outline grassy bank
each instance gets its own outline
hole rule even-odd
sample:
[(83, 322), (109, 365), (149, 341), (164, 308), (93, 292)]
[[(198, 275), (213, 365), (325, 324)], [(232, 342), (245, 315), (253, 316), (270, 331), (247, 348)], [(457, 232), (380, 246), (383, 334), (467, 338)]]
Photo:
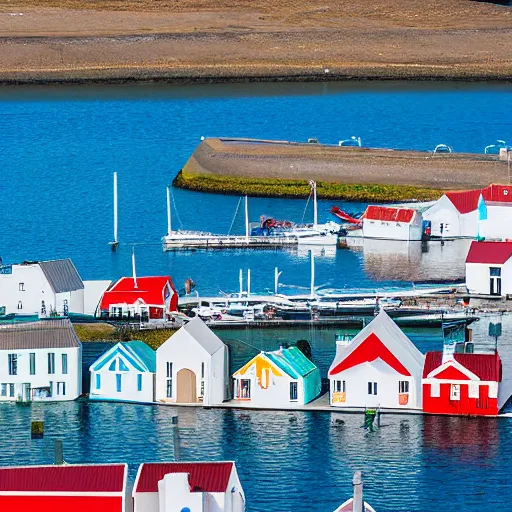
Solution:
[(139, 340), (143, 341), (155, 350), (167, 340), (175, 331), (168, 329), (148, 330), (146, 331), (134, 330), (123, 327), (115, 327), (106, 323), (100, 323), (96, 324), (75, 324), (74, 328), (78, 336), (82, 342), (111, 342), (115, 343), (121, 341)]
[[(180, 188), (202, 192), (233, 195), (247, 195), (259, 197), (305, 198), (309, 196), (310, 188), (307, 180), (290, 180), (267, 178), (247, 178), (189, 173), (181, 170), (173, 181), (173, 185)], [(333, 183), (318, 181), (317, 186), (318, 198), (342, 200), (357, 202), (372, 202), (421, 201), (433, 200), (438, 199), (444, 192), (440, 190), (403, 185), (367, 184), (355, 184)]]

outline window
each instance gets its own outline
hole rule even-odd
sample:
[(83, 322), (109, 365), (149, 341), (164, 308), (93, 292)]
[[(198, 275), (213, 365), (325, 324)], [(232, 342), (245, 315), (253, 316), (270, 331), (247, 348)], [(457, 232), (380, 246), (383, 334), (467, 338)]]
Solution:
[(460, 384), (453, 384), (451, 385), (450, 396), (450, 400), (452, 400), (456, 401), (460, 400)]
[(67, 354), (62, 354), (62, 374), (67, 374), (68, 372), (68, 359)]
[(122, 359), (118, 358), (119, 366), (119, 371), (129, 372), (129, 369), (125, 363)]
[(66, 383), (64, 382), (57, 382), (57, 395), (65, 395), (66, 393)]
[(122, 374), (116, 374), (116, 390), (117, 392), (121, 392), (122, 390)]
[(100, 374), (96, 374), (95, 377), (95, 386), (98, 391), (101, 387), (101, 376)]
[(171, 362), (167, 362), (166, 365), (166, 375), (167, 379), (166, 384), (166, 394), (167, 398), (171, 398), (172, 397), (173, 387), (172, 379), (173, 373), (173, 363)]
[(250, 391), (250, 380), (246, 379), (242, 379), (240, 383), (240, 389), (239, 398), (246, 399), (250, 399), (251, 396)]
[(368, 394), (371, 395), (377, 395), (377, 383), (375, 382), (368, 382)]
[(114, 359), (110, 365), (109, 367), (109, 371), (116, 371), (116, 361), (118, 360)]
[(205, 364), (203, 361), (201, 364), (201, 379), (204, 379), (205, 373)]
[(296, 401), (298, 398), (298, 389), (297, 382), (290, 382), (290, 401)]
[(19, 301), (17, 307), (18, 310), (22, 310), (23, 308), (22, 301)]
[(142, 391), (142, 374), (138, 374), (137, 377), (137, 388), (139, 392)]
[(500, 277), (501, 275), (501, 268), (499, 267), (491, 267), (489, 268), (490, 272), (490, 276), (496, 277)]
[(35, 359), (36, 354), (34, 353), (30, 353), (29, 356), (30, 374), (31, 375), (35, 375), (36, 373), (36, 368), (35, 363), (36, 365), (36, 357)]
[(399, 393), (409, 393), (409, 381), (399, 381)]
[(9, 375), (17, 375), (17, 354), (8, 354), (8, 363)]
[(9, 384), (9, 395), (10, 397), (14, 397), (15, 389), (14, 384), (10, 383), (12, 384)]
[(200, 392), (200, 396), (204, 396), (205, 382), (204, 383), (205, 369), (205, 364), (203, 361), (201, 364), (201, 375)]
[(23, 292), (24, 290), (25, 292), (24, 283), (20, 282), (19, 285), (19, 291)]
[(346, 381), (336, 381), (336, 392), (346, 392)]
[(55, 372), (55, 353), (48, 353), (48, 374), (54, 374)]
[(1, 385), (0, 392), (0, 396), (5, 397), (7, 396), (7, 384), (3, 383)]

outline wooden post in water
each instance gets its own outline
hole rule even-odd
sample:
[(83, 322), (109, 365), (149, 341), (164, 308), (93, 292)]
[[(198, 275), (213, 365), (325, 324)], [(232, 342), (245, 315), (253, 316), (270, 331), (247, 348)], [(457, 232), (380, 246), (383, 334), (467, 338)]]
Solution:
[(178, 426), (178, 416), (173, 416), (171, 420), (172, 421), (173, 433), (173, 440), (174, 456), (176, 462), (180, 459), (180, 442)]
[(54, 441), (54, 464), (57, 465), (62, 465), (64, 464), (63, 451), (63, 445), (62, 440), (56, 439)]
[(363, 503), (363, 486), (361, 470), (360, 472), (359, 470), (354, 473), (353, 480), (353, 501), (352, 512), (364, 512)]

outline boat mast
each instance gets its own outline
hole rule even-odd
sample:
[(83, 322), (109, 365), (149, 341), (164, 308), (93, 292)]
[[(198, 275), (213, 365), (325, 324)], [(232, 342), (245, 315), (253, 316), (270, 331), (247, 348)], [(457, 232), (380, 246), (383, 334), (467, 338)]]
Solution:
[(318, 219), (317, 202), (317, 191), (316, 182), (312, 180), (311, 179), (309, 183), (313, 194), (313, 198), (314, 218), (313, 223), (315, 227), (318, 223)]
[(246, 194), (245, 199), (245, 235), (247, 239), (249, 236), (249, 218), (248, 201), (248, 197)]
[(136, 272), (135, 250), (132, 246), (132, 273), (133, 277), (134, 287), (136, 289), (138, 288)]
[(247, 274), (247, 295), (249, 298), (250, 294), (251, 278), (251, 271), (252, 270), (248, 269)]
[(119, 245), (118, 236), (118, 193), (117, 176), (117, 172), (114, 172), (113, 175), (113, 236), (113, 240), (110, 244), (114, 252)]
[(275, 267), (274, 292), (274, 294), (278, 295), (279, 277), (279, 276), (283, 273), (278, 271), (278, 267)]
[(314, 255), (312, 249), (310, 252), (311, 271), (310, 292), (312, 298), (314, 298), (315, 294), (315, 284), (314, 286), (315, 280), (315, 268)]
[(167, 203), (167, 218), (168, 234), (170, 237), (172, 230), (171, 207), (170, 194), (170, 188), (168, 185), (166, 189)]
[(239, 271), (239, 296), (242, 297), (243, 293), (243, 271), (241, 268)]

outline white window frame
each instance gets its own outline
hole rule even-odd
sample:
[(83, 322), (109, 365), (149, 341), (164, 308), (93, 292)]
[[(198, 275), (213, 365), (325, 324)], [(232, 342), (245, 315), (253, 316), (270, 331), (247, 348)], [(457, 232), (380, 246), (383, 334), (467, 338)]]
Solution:
[(461, 389), (461, 385), (459, 384), (451, 384), (450, 387), (450, 400), (453, 401), (460, 401)]

